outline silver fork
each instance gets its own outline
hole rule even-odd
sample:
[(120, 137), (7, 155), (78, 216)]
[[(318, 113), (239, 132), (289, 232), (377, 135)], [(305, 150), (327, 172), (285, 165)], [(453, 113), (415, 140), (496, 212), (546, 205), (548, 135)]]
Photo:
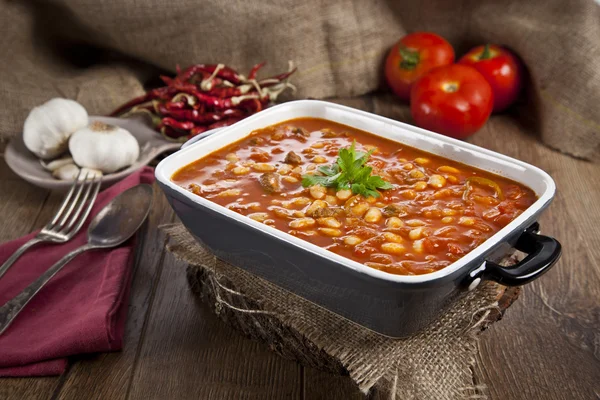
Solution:
[(101, 176), (87, 172), (82, 176), (83, 171), (80, 171), (63, 202), (58, 211), (50, 223), (43, 227), (41, 231), (33, 238), (25, 243), (8, 258), (0, 267), (0, 279), (21, 255), (30, 248), (35, 245), (42, 242), (65, 243), (74, 237), (81, 228), (90, 212), (99, 190), (101, 182)]

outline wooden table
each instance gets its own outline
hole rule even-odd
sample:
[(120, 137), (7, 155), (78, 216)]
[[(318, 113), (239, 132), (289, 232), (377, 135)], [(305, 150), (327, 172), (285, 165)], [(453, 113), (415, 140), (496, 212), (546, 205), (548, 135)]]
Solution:
[[(247, 339), (223, 324), (192, 296), (185, 278), (185, 266), (165, 251), (164, 238), (156, 227), (177, 220), (160, 190), (155, 186), (154, 207), (140, 235), (123, 352), (74, 357), (66, 373), (59, 377), (8, 379), (0, 379), (0, 399), (329, 399), (364, 399), (347, 377), (332, 376), (280, 358), (264, 346)], [(496, 116), (471, 141), (476, 144), (537, 165), (552, 175), (558, 186), (557, 197), (540, 221), (543, 232), (556, 237), (562, 242), (564, 251), (561, 261), (547, 274), (524, 289), (519, 300), (508, 311), (503, 319), (481, 335), (475, 378), (477, 384), (486, 384), (491, 399), (592, 399), (600, 396), (600, 165), (574, 159), (545, 147), (532, 135), (521, 133), (518, 123), (506, 116)], [(4, 241), (18, 237), (44, 225), (55, 212), (62, 196), (35, 187), (17, 178), (1, 159), (0, 164), (0, 240)], [(387, 96), (343, 100), (339, 102), (387, 116), (406, 120), (408, 110)], [(380, 398), (375, 392), (369, 398)]]

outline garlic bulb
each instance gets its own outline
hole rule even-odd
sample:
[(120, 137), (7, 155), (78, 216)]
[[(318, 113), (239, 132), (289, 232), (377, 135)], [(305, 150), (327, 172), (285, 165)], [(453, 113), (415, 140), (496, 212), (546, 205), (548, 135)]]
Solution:
[(133, 135), (123, 128), (95, 121), (87, 127), (79, 130), (72, 135), (69, 141), (69, 150), (76, 164), (80, 166), (99, 170), (105, 173), (111, 173), (135, 163), (139, 155), (139, 146), (137, 141)]
[(61, 98), (54, 98), (43, 104), (32, 109), (25, 121), (23, 131), (23, 139), (26, 147), (38, 157), (44, 159), (51, 159), (61, 154), (67, 150), (68, 146), (68, 139), (73, 132), (84, 127), (88, 124), (88, 114), (84, 107), (75, 101)]

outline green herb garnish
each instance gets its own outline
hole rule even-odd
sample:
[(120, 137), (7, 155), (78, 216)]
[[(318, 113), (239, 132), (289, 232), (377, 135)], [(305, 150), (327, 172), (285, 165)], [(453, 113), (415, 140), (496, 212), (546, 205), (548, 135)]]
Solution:
[(315, 185), (321, 185), (327, 187), (332, 187), (338, 190), (347, 189), (351, 189), (354, 194), (359, 194), (365, 197), (377, 197), (381, 196), (377, 189), (390, 189), (394, 187), (379, 176), (371, 175), (372, 171), (371, 167), (365, 165), (373, 151), (370, 151), (366, 153), (355, 150), (355, 142), (353, 142), (350, 148), (343, 148), (339, 150), (339, 155), (336, 163), (330, 166), (321, 166), (317, 170), (324, 175), (304, 175), (302, 181), (302, 186), (307, 187)]

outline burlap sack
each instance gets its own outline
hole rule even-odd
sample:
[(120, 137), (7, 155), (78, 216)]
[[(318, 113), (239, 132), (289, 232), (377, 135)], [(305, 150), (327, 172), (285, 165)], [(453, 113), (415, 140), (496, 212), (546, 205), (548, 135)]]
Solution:
[(600, 68), (600, 7), (592, 0), (462, 0), (458, 1), (436, 0), (306, 0), (252, 1), (218, 0), (189, 1), (175, 0), (98, 0), (0, 1), (0, 75), (0, 95), (4, 102), (0, 110), (0, 135), (5, 137), (19, 133), (24, 118), (31, 107), (55, 96), (72, 97), (82, 102), (92, 114), (106, 114), (121, 103), (142, 92), (142, 84), (160, 68), (172, 72), (176, 65), (223, 62), (246, 72), (254, 63), (266, 60), (270, 63), (264, 73), (284, 71), (290, 59), (300, 67), (293, 80), (299, 89), (295, 97), (346, 97), (367, 93), (381, 86), (383, 60), (388, 48), (405, 33), (420, 30), (430, 30), (445, 36), (455, 47), (459, 56), (472, 45), (489, 42), (506, 45), (521, 55), (531, 74), (529, 94), (519, 115), (551, 146), (579, 157), (596, 158), (600, 153)]
[[(476, 334), (487, 324), (499, 318), (498, 311), (506, 309), (511, 304), (499, 304), (499, 294), (503, 293), (498, 284), (485, 283), (456, 302), (435, 322), (425, 330), (407, 339), (394, 339), (375, 333), (245, 271), (217, 259), (193, 238), (181, 224), (162, 226), (170, 239), (167, 248), (177, 257), (188, 264), (188, 279), (194, 291), (199, 293), (224, 320), (247, 335), (264, 343), (280, 354), (309, 366), (335, 373), (348, 373), (360, 390), (366, 393), (375, 388), (390, 399), (450, 399), (485, 398), (485, 384), (475, 385), (472, 370), (476, 357)], [(515, 298), (518, 293), (513, 291), (508, 301)]]

